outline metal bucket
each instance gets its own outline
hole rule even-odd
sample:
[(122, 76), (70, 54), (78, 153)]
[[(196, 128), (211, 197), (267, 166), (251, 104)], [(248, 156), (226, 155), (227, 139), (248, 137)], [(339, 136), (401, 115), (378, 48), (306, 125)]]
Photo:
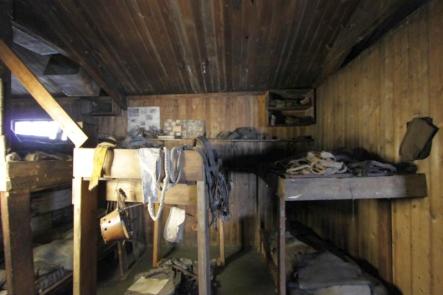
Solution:
[(100, 219), (100, 223), (101, 233), (103, 238), (106, 243), (113, 241), (122, 240), (126, 240), (130, 238), (124, 219), (122, 213), (118, 208)]

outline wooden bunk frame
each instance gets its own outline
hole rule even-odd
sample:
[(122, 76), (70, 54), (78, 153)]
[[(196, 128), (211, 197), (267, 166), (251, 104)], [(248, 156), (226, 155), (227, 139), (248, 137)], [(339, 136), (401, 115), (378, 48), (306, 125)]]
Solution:
[(271, 182), (275, 183), (275, 178), (278, 177), (277, 194), (278, 206), (277, 210), (278, 214), (277, 218), (278, 228), (278, 253), (277, 266), (270, 262), (271, 270), (277, 280), (278, 295), (286, 295), (286, 268), (285, 264), (286, 248), (286, 202), (333, 200), (381, 199), (397, 199), (402, 198), (425, 197), (427, 193), (426, 175), (422, 174), (412, 174), (410, 175), (400, 175), (368, 177), (306, 177), (290, 178), (271, 176)]
[[(94, 246), (97, 239), (97, 222), (96, 218), (97, 200), (97, 188), (91, 191), (87, 190), (92, 170), (94, 149), (82, 148), (75, 148), (74, 153), (74, 174), (73, 187), (74, 221), (74, 269), (73, 273), (74, 287), (74, 295), (89, 295), (96, 294), (96, 253)], [(198, 233), (197, 239), (198, 253), (198, 286), (200, 295), (211, 295), (210, 282), (209, 229), (208, 214), (208, 195), (205, 182), (203, 161), (199, 153), (191, 150), (184, 151), (183, 171), (181, 183), (177, 185), (167, 192), (165, 199), (165, 204), (186, 204), (197, 203)], [(140, 173), (138, 157), (138, 151), (131, 149), (115, 149), (113, 162), (110, 174), (101, 178), (101, 182), (106, 182), (108, 191), (114, 191), (116, 186), (123, 188), (128, 196), (128, 201), (141, 202)], [(154, 264), (158, 261), (159, 224), (155, 222), (154, 231), (154, 248), (153, 259)], [(107, 200), (115, 202), (115, 195), (107, 193)], [(223, 245), (221, 242), (221, 256), (224, 256)]]
[(31, 221), (31, 208), (30, 203), (31, 197), (31, 193), (53, 188), (70, 187), (72, 180), (72, 161), (56, 160), (45, 160), (32, 162), (22, 161), (7, 162), (3, 156), (1, 162), (1, 183), (0, 187), (1, 211), (6, 275), (8, 292), (15, 295), (22, 295), (33, 294), (35, 289), (34, 279), (33, 256)]

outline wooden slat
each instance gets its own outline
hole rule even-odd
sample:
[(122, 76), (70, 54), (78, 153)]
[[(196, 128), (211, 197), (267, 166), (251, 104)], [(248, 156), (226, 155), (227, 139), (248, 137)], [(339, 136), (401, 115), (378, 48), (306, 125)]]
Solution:
[(219, 262), (221, 266), (224, 266), (225, 264), (225, 246), (224, 227), (224, 221), (221, 219), (219, 219), (218, 222), (219, 240)]
[[(152, 264), (155, 267), (159, 266), (158, 265), (159, 260), (160, 256), (160, 248), (161, 244), (160, 235), (160, 220), (157, 220), (153, 222), (154, 226), (153, 227), (153, 239)], [(155, 212), (158, 212), (159, 206), (158, 204), (154, 204)]]
[[(138, 150), (114, 149), (114, 158), (110, 176), (107, 176), (108, 179), (116, 178), (123, 179), (140, 179), (140, 170), (138, 154)], [(184, 156), (183, 163), (183, 176), (182, 174), (183, 181), (195, 181), (203, 179), (202, 170), (202, 159), (199, 153), (194, 151), (185, 151), (183, 155)], [(92, 172), (94, 149), (82, 148), (74, 150), (74, 176), (88, 178), (91, 176)]]
[[(321, 72), (326, 58), (341, 52), (342, 46), (346, 45), (346, 54), (359, 39), (371, 33), (371, 28), (380, 21), (379, 17), (391, 14), (390, 6), (404, 6), (414, 0), (364, 1), (351, 0), (347, 1), (334, 0), (324, 1), (292, 1), (276, 0), (271, 3), (259, 1), (241, 1), (229, 3), (220, 0), (209, 3), (153, 1), (143, 2), (110, 2), (103, 0), (81, 3), (70, 0), (54, 3), (38, 3), (28, 0), (18, 0), (15, 5), (14, 17), (17, 23), (36, 30), (43, 36), (59, 44), (88, 71), (89, 75), (109, 94), (121, 101), (121, 92), (132, 95), (143, 93), (182, 93), (250, 90), (310, 86)], [(361, 9), (351, 20), (352, 13), (357, 7)]]
[(198, 283), (199, 295), (210, 295), (211, 293), (210, 252), (209, 254), (209, 231), (208, 212), (209, 204), (208, 195), (206, 191), (206, 185), (204, 181), (197, 181), (197, 190), (198, 194), (197, 203), (198, 232)]
[[(431, 235), (429, 244), (431, 252), (430, 254), (431, 264), (429, 270), (429, 274), (437, 274), (439, 269), (443, 268), (443, 251), (438, 250), (443, 248), (443, 216), (443, 188), (441, 180), (443, 176), (442, 166), (440, 161), (443, 157), (443, 138), (441, 134), (435, 138), (432, 149), (429, 172), (430, 176), (429, 180), (430, 188), (430, 209), (429, 211), (431, 223)], [(427, 34), (429, 50), (428, 57), (428, 81), (429, 89), (430, 111), (433, 117), (441, 121), (443, 117), (442, 82), (443, 80), (443, 63), (440, 61), (443, 54), (443, 38), (437, 37), (443, 35), (443, 3), (440, 1), (432, 1), (427, 8), (428, 16), (426, 20), (428, 25), (428, 34)], [(430, 294), (439, 294), (443, 288), (443, 281), (431, 275), (430, 289)], [(442, 124), (439, 124), (440, 129)]]
[(278, 260), (277, 264), (278, 272), (278, 295), (286, 295), (286, 286), (287, 282), (286, 273), (286, 201), (285, 197), (282, 195), (278, 197), (278, 222), (278, 254)]
[(32, 235), (30, 222), (31, 222), (30, 194), (27, 192), (16, 192), (12, 193), (4, 192), (0, 192), (1, 204), (1, 213), (3, 237), (6, 275), (8, 294), (21, 295), (34, 294), (34, 274), (32, 254)]
[(48, 161), (42, 161), (30, 162), (26, 161), (8, 162), (6, 164), (6, 190), (9, 191), (16, 190), (37, 191), (53, 187), (58, 187), (69, 186), (72, 181), (72, 161), (46, 160)]
[(39, 104), (49, 115), (53, 120), (57, 122), (76, 147), (82, 146), (88, 138), (86, 134), (82, 130), (63, 109), (51, 95), (42, 85), (37, 78), (17, 56), (6, 44), (3, 40), (0, 40), (0, 58), (3, 62), (11, 71)]
[(98, 231), (97, 206), (98, 201), (96, 188), (91, 193), (88, 189), (88, 181), (85, 181), (80, 178), (74, 178), (72, 187), (73, 191), (74, 217), (74, 242), (73, 265), (73, 295), (92, 295), (96, 294), (97, 262), (97, 233)]
[(423, 197), (427, 196), (427, 191), (426, 178), (424, 174), (416, 174), (414, 175), (401, 175), (374, 177), (360, 177), (338, 178), (330, 177), (306, 178), (280, 179), (279, 188), (279, 194), (285, 197), (287, 201), (331, 200), (376, 199), (391, 199), (400, 198)]
[[(108, 201), (117, 201), (117, 194), (119, 187), (125, 191), (127, 197), (126, 202), (138, 202), (143, 203), (144, 201), (143, 195), (141, 191), (141, 182), (137, 180), (133, 181), (125, 180), (111, 180), (106, 182), (106, 190), (107, 188), (106, 199)], [(196, 205), (197, 193), (196, 185), (178, 184), (169, 189), (166, 193), (165, 198), (165, 205)]]
[[(6, 138), (4, 135), (0, 135), (0, 191), (7, 191), (8, 183), (7, 178), (8, 172), (7, 172), (6, 151)], [(1, 98), (1, 92), (0, 94), (0, 100)], [(1, 85), (1, 80), (0, 83)]]

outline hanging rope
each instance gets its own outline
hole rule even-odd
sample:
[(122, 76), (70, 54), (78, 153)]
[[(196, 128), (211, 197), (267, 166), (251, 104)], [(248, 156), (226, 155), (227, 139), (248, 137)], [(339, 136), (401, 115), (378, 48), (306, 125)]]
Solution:
[[(157, 221), (161, 215), (164, 205), (164, 201), (166, 193), (170, 188), (174, 186), (180, 181), (182, 174), (183, 166), (182, 157), (183, 151), (183, 147), (175, 147), (169, 151), (166, 147), (162, 148), (163, 160), (163, 165), (160, 165), (160, 169), (161, 170), (157, 171), (159, 176), (156, 183), (157, 188), (160, 192), (160, 196), (158, 201), (159, 205), (158, 211), (156, 213), (153, 202), (151, 197), (148, 200), (148, 212), (150, 216), (153, 221)], [(160, 180), (160, 176), (164, 170), (164, 176), (163, 180)], [(162, 163), (161, 159), (159, 163)]]
[(205, 175), (205, 181), (209, 197), (209, 206), (211, 214), (211, 226), (218, 218), (227, 219), (229, 216), (229, 195), (230, 187), (224, 175), (221, 170), (222, 163), (217, 154), (207, 139), (203, 136), (196, 138), (196, 150), (199, 152), (203, 159)]

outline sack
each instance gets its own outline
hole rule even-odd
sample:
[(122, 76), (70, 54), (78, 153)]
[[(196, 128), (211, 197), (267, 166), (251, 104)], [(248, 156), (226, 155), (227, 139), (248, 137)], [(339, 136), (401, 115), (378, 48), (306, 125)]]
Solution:
[(432, 144), (432, 140), (435, 135), (438, 131), (438, 127), (437, 127), (432, 123), (432, 119), (428, 117), (421, 118), (416, 118), (412, 120), (407, 123), (407, 130), (400, 147), (400, 157), (402, 161), (412, 161), (427, 158), (430, 153)]
[(183, 238), (184, 224), (186, 215), (186, 211), (180, 208), (176, 207), (171, 207), (168, 218), (165, 225), (164, 234), (164, 239), (169, 242), (176, 243), (180, 242)]

